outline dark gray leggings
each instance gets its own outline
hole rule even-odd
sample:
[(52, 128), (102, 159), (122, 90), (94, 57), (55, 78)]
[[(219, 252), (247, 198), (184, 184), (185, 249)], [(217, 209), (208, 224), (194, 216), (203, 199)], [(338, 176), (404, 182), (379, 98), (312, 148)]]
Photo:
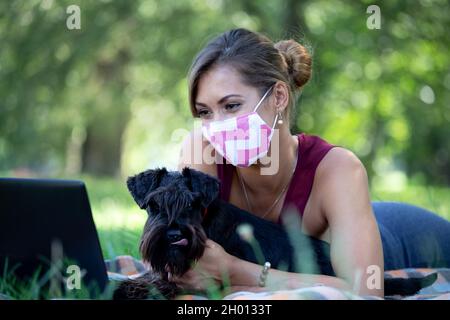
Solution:
[(450, 268), (450, 222), (427, 210), (419, 207), (404, 203), (398, 202), (372, 202), (372, 206), (377, 220), (382, 240), (384, 257), (385, 270), (391, 270), (405, 268), (424, 268), (428, 267), (432, 268), (445, 267)]

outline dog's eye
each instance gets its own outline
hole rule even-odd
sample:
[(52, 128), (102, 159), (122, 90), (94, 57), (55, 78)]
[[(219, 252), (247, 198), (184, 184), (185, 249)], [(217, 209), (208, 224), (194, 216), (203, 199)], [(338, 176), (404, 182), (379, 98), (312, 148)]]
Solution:
[(190, 205), (192, 208), (196, 208), (200, 205), (200, 201), (198, 199), (194, 199), (190, 204)]

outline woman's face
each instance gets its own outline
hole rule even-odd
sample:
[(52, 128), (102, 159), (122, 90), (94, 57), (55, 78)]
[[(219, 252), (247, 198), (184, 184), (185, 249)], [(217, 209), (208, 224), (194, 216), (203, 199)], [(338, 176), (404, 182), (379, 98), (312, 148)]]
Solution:
[[(252, 112), (262, 97), (258, 89), (250, 86), (243, 83), (239, 74), (234, 68), (227, 66), (218, 66), (205, 73), (199, 80), (195, 106), (197, 113), (204, 123), (212, 121), (222, 120), (250, 112)], [(257, 110), (258, 113), (266, 123), (270, 125), (273, 123), (276, 113), (272, 101), (270, 93), (261, 104)]]

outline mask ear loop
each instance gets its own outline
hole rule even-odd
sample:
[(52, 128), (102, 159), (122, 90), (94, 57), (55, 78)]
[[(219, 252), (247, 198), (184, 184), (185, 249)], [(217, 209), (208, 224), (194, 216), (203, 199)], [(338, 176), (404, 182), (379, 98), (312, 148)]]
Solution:
[(273, 123), (272, 128), (273, 130), (275, 127), (275, 125), (278, 119), (279, 113), (277, 112), (276, 116)]
[[(255, 107), (253, 111), (254, 113), (256, 110), (264, 100), (268, 94), (274, 86), (273, 84), (266, 92)], [(278, 117), (278, 113), (277, 113), (271, 128), (274, 129), (276, 121), (277, 121)]]
[(265, 93), (258, 103), (255, 107), (253, 111), (254, 113), (260, 105), (264, 100), (273, 87), (275, 85), (272, 85)]

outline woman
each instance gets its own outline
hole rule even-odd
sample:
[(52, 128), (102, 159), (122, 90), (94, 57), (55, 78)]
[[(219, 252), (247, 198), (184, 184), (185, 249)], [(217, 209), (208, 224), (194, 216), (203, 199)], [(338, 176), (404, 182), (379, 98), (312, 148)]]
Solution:
[[(293, 40), (281, 41), (275, 44), (265, 36), (243, 29), (233, 29), (215, 38), (198, 54), (191, 67), (189, 75), (190, 102), (192, 114), (202, 120), (202, 131), (194, 130), (183, 145), (178, 169), (188, 166), (219, 178), (221, 182), (220, 197), (264, 219), (276, 222), (282, 221), (282, 213), (287, 206), (294, 206), (301, 215), (303, 232), (330, 243), (331, 261), (337, 277), (291, 273), (272, 269), (268, 270), (267, 285), (281, 289), (294, 288), (319, 283), (343, 289), (355, 289), (359, 294), (383, 296), (383, 270), (428, 265), (435, 257), (426, 254), (446, 253), (437, 257), (437, 263), (450, 265), (450, 223), (417, 207), (396, 203), (371, 203), (369, 194), (366, 170), (361, 162), (350, 150), (329, 144), (319, 137), (305, 134), (291, 135), (289, 123), (293, 116), (296, 98), (311, 76), (311, 58), (305, 48)], [(221, 281), (224, 273), (228, 274), (231, 285), (241, 289), (258, 291), (262, 266), (241, 260), (226, 253), (220, 245), (208, 239), (208, 248), (195, 267), (182, 277), (172, 279), (183, 287), (203, 288), (209, 280)], [(439, 244), (420, 254), (415, 246), (426, 241), (421, 236), (431, 234), (430, 244)], [(194, 161), (194, 152), (196, 143), (201, 145), (202, 161)], [(205, 161), (206, 150), (211, 150), (215, 161)], [(374, 274), (382, 278), (374, 282), (371, 278)], [(234, 144), (236, 135), (243, 143)]]

